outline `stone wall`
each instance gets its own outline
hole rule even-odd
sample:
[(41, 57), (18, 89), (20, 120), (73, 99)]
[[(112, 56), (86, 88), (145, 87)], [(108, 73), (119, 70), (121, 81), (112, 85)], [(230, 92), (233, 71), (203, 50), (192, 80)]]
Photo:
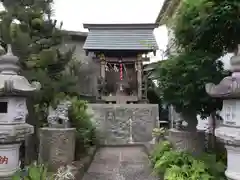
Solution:
[[(158, 105), (154, 104), (90, 104), (89, 106), (93, 112), (93, 121), (96, 123), (98, 135), (101, 144), (108, 145), (119, 145), (128, 144), (131, 136), (132, 135), (133, 140), (134, 143), (143, 143), (148, 142), (152, 140), (152, 129), (158, 126)], [(130, 129), (130, 117), (132, 120), (132, 134)]]

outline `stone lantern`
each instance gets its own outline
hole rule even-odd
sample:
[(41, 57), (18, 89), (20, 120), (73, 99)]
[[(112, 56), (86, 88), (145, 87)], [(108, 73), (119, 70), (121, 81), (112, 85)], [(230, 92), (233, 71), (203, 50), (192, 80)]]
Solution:
[(240, 45), (238, 45), (238, 51), (236, 55), (231, 58), (230, 62), (232, 67), (231, 66), (232, 75), (224, 78), (217, 86), (211, 83), (206, 84), (206, 91), (210, 96), (224, 99), (223, 100), (223, 107), (221, 113), (223, 120), (223, 124), (215, 130), (215, 136), (221, 139), (225, 143), (225, 147), (227, 151), (227, 156), (228, 166), (225, 174), (229, 180), (240, 180)]
[[(19, 75), (20, 68), (18, 65), (19, 58), (12, 54), (11, 45), (8, 45), (7, 52), (6, 54), (0, 56), (0, 179), (11, 179), (11, 177), (19, 168), (20, 163), (19, 160), (19, 149), (22, 142), (26, 136), (32, 134), (34, 130), (33, 126), (25, 123), (26, 118), (28, 114), (26, 103), (26, 96), (30, 93), (36, 90), (40, 89), (40, 84), (36, 83), (30, 84), (26, 78)], [(5, 53), (5, 51), (1, 46), (1, 54)]]

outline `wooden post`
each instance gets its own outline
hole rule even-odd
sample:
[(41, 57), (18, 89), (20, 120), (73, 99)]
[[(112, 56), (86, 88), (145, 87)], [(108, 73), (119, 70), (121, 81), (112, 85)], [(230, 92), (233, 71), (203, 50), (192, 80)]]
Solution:
[(137, 75), (138, 89), (138, 96), (139, 100), (142, 100), (142, 64), (141, 59), (142, 59), (140, 55), (138, 55), (136, 64), (137, 70)]
[(104, 60), (101, 60), (100, 64), (101, 72), (101, 76), (105, 81), (105, 75), (106, 77), (105, 73), (106, 75), (105, 70), (105, 66), (106, 64)]

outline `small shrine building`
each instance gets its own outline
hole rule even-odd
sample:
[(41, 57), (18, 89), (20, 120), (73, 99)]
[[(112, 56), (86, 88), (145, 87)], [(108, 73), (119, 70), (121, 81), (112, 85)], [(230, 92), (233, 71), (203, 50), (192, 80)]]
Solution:
[(96, 63), (99, 64), (100, 72), (98, 79), (98, 94), (97, 101), (101, 102), (117, 104), (136, 103), (147, 103), (147, 80), (143, 74), (143, 63), (150, 60), (148, 54), (152, 52), (155, 54), (158, 47), (153, 32), (154, 28), (158, 26), (155, 24), (84, 24), (84, 28), (88, 28), (89, 32), (84, 45), (83, 48), (88, 56), (91, 56)]

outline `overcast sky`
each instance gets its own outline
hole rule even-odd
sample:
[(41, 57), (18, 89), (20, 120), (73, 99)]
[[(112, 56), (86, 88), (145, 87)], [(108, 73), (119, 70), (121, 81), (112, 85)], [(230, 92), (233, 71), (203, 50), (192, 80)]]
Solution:
[[(81, 31), (85, 31), (82, 24), (85, 23), (154, 23), (160, 10), (164, 0), (100, 0), (55, 0), (54, 8), (56, 12), (54, 12), (56, 19), (63, 22), (63, 28), (67, 30)], [(160, 27), (154, 30), (154, 34), (160, 49), (166, 49), (167, 40), (167, 32), (166, 27)], [(154, 61), (161, 59), (161, 51), (157, 52), (157, 57), (151, 59)]]

